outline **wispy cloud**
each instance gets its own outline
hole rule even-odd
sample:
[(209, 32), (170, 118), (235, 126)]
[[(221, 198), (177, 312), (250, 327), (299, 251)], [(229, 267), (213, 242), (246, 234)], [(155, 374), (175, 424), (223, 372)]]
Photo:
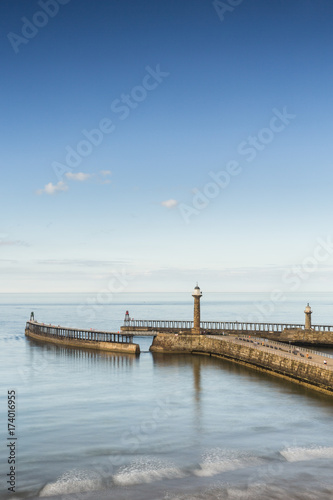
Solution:
[(22, 240), (1, 240), (0, 238), (0, 246), (30, 246), (28, 243)]
[(84, 259), (79, 260), (65, 259), (53, 260), (38, 260), (36, 264), (43, 265), (68, 266), (96, 267), (105, 268), (111, 266), (129, 264), (129, 261), (123, 260), (104, 261), (100, 261)]
[(66, 191), (68, 190), (68, 186), (63, 181), (59, 181), (56, 185), (51, 182), (45, 185), (45, 187), (36, 191), (37, 194), (40, 195), (46, 193), (44, 194), (52, 195), (62, 191)]
[(113, 173), (109, 170), (100, 170), (99, 173), (100, 178), (99, 183), (102, 185), (110, 184), (111, 182), (111, 180), (106, 177), (110, 177), (112, 174)]
[(170, 199), (161, 202), (161, 205), (169, 209), (176, 207), (178, 205), (178, 201), (174, 199)]
[(77, 173), (67, 172), (65, 175), (67, 179), (77, 181), (83, 182), (87, 180), (91, 177), (91, 174), (80, 172)]

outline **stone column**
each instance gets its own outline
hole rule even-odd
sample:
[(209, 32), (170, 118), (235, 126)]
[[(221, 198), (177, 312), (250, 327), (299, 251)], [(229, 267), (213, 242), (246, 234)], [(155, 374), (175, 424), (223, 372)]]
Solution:
[(305, 329), (311, 329), (311, 315), (312, 313), (311, 308), (308, 303), (306, 307), (304, 313), (305, 311)]
[(202, 293), (198, 285), (197, 284), (192, 294), (194, 298), (194, 324), (192, 329), (192, 333), (195, 334), (200, 334), (200, 299), (202, 295)]

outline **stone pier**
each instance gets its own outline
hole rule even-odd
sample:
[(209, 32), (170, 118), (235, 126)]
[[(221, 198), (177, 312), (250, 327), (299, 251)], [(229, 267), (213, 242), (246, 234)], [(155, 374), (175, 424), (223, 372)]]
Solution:
[(305, 354), (292, 350), (294, 346), (284, 345), (278, 348), (278, 344), (273, 346), (265, 343), (263, 339), (250, 340), (228, 337), (209, 336), (194, 334), (158, 334), (154, 339), (150, 350), (155, 353), (200, 354), (215, 356), (251, 367), (298, 383), (333, 396), (333, 360), (329, 359), (325, 364), (326, 359), (324, 353), (321, 358), (310, 351)]

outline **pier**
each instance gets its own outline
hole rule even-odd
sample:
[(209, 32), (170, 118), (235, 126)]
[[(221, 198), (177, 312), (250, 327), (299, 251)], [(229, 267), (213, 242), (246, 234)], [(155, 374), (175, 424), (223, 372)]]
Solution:
[(25, 335), (36, 340), (40, 340), (73, 347), (82, 347), (90, 349), (94, 349), (117, 352), (121, 352), (139, 354), (140, 350), (139, 345), (133, 343), (133, 334), (127, 333), (119, 333), (104, 331), (89, 330), (67, 327), (51, 325), (35, 322), (33, 312), (30, 319), (26, 324)]
[(234, 362), (290, 380), (323, 392), (333, 396), (333, 356), (316, 351), (304, 346), (333, 346), (333, 325), (311, 325), (312, 310), (309, 304), (305, 307), (305, 324), (277, 323), (252, 323), (233, 321), (200, 321), (200, 300), (203, 294), (197, 284), (192, 294), (194, 301), (194, 316), (193, 321), (155, 320), (132, 320), (127, 310), (121, 331), (139, 335), (150, 335), (154, 337), (150, 350), (154, 353), (169, 354), (199, 354), (217, 357)]
[(333, 347), (333, 325), (311, 325), (311, 318), (312, 311), (308, 304), (305, 309), (305, 324), (267, 322), (263, 323), (255, 322), (223, 321), (200, 321), (200, 309), (195, 306), (197, 316), (196, 320), (183, 320), (179, 321), (175, 320), (134, 320), (130, 318), (128, 310), (126, 311), (124, 323), (120, 331), (140, 335), (150, 335), (155, 336), (160, 333), (189, 333), (227, 335), (235, 336), (240, 334), (261, 336), (275, 341), (284, 342), (291, 342), (298, 345)]
[(305, 308), (305, 324), (277, 323), (268, 322), (262, 323), (253, 323), (233, 321), (200, 321), (200, 300), (203, 294), (197, 284), (192, 294), (194, 301), (194, 310), (193, 321), (157, 320), (132, 320), (126, 310), (124, 324), (121, 328), (121, 333), (81, 329), (37, 323), (32, 313), (25, 330), (26, 336), (40, 341), (51, 342), (59, 345), (133, 354), (140, 354), (140, 346), (132, 342), (134, 336), (150, 335), (154, 337), (150, 348), (150, 352), (163, 354), (174, 353), (202, 354), (218, 357), (276, 375), (324, 392), (333, 396), (333, 355), (325, 354), (308, 348), (318, 346), (333, 346), (333, 325), (312, 325), (311, 320), (312, 311), (309, 303)]

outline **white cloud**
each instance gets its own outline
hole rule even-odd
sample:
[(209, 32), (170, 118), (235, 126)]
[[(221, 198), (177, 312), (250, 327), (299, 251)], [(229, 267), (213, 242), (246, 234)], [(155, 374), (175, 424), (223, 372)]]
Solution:
[(46, 186), (42, 189), (37, 190), (37, 194), (40, 195), (44, 193), (50, 195), (52, 195), (58, 192), (62, 191), (66, 191), (68, 190), (68, 186), (62, 181), (60, 181), (55, 185), (51, 182), (45, 185)]
[(178, 205), (178, 201), (174, 199), (168, 199), (170, 200), (166, 200), (162, 202), (161, 201), (161, 205), (169, 209), (176, 207)]
[(82, 182), (85, 181), (91, 177), (91, 174), (83, 173), (81, 172), (75, 173), (68, 172), (64, 175), (70, 180), (78, 181)]
[(100, 173), (102, 176), (110, 176), (112, 174), (110, 170), (101, 170)]

